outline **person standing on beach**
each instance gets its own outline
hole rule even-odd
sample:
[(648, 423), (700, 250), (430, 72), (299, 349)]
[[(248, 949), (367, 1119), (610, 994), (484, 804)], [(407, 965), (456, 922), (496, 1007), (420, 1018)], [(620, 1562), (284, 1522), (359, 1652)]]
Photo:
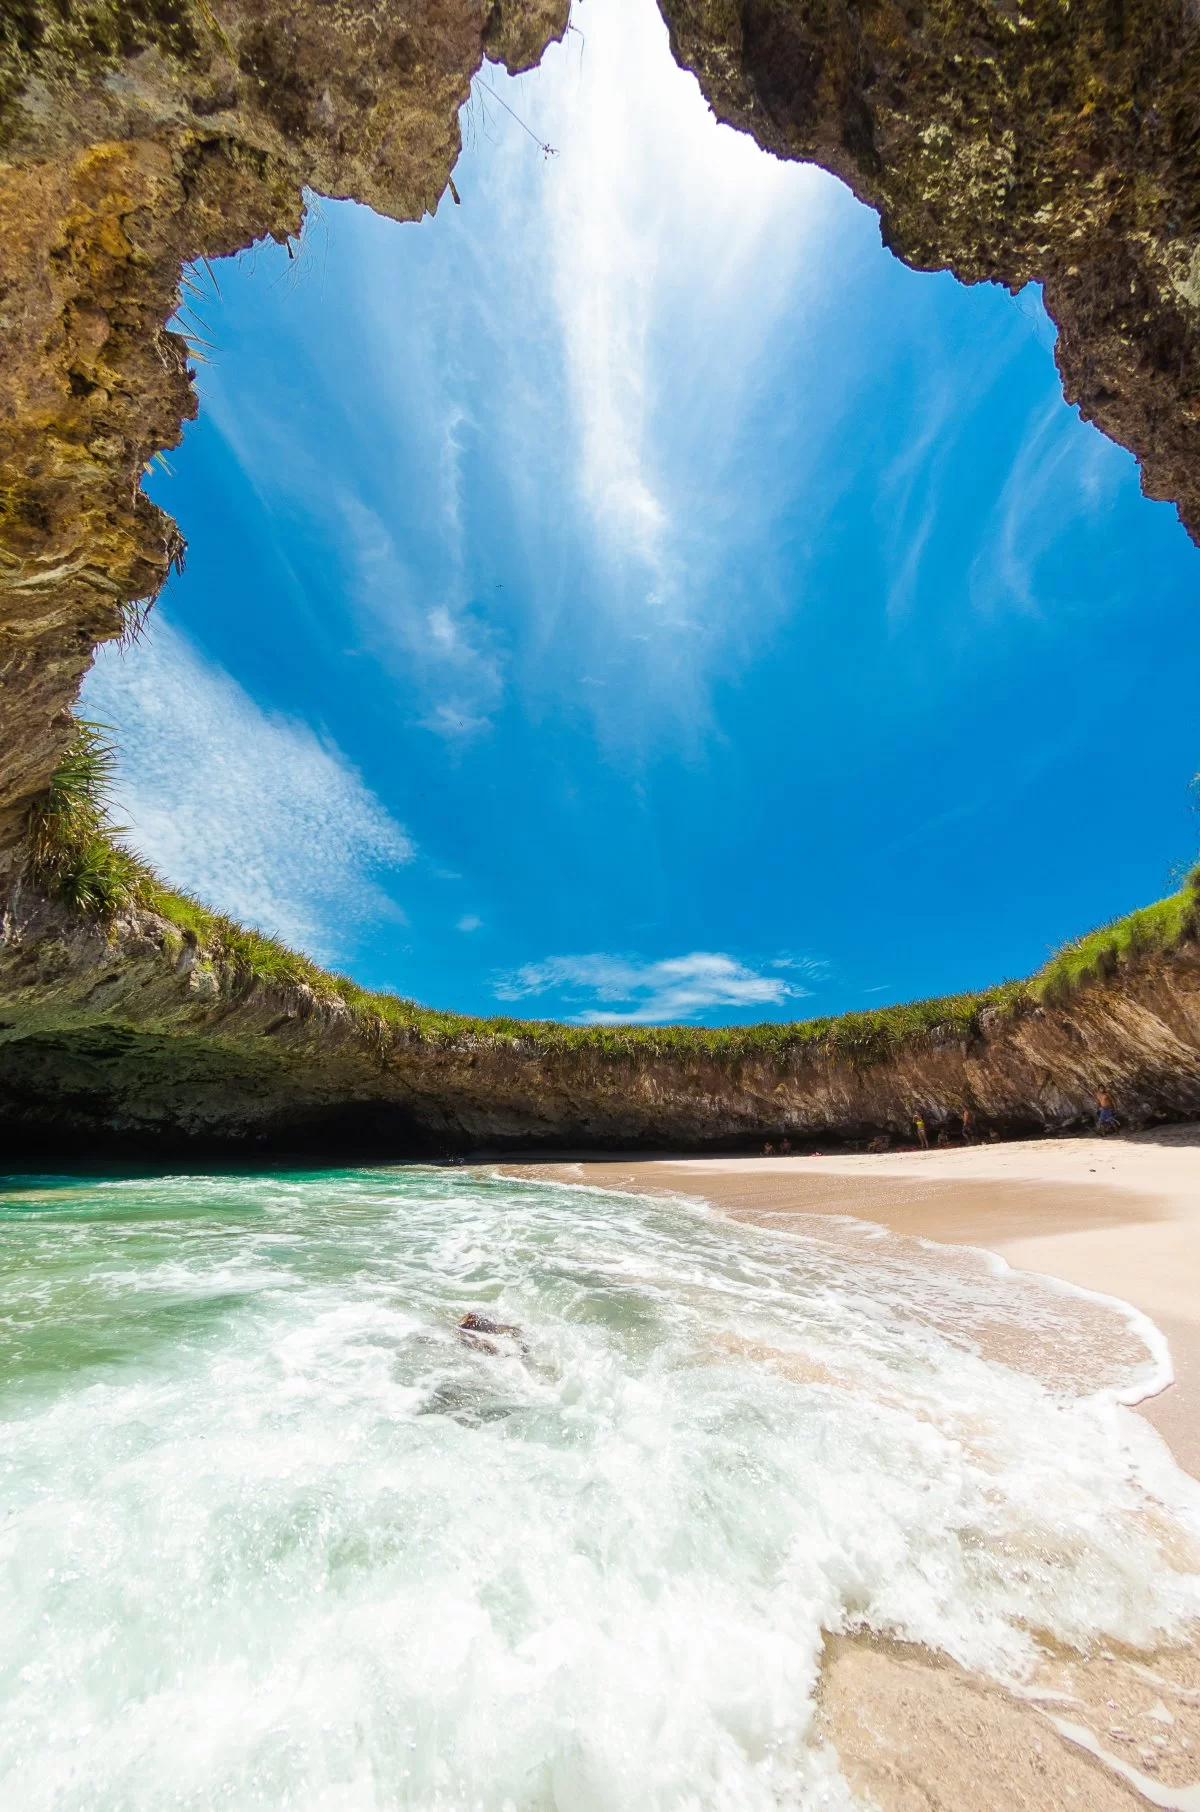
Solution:
[(922, 1113), (918, 1112), (914, 1119), (914, 1131), (920, 1149), (929, 1150), (929, 1140), (925, 1120)]
[(961, 1117), (962, 1125), (962, 1136), (964, 1144), (970, 1145), (977, 1141), (977, 1134), (975, 1117), (972, 1108), (968, 1105), (964, 1105)]
[(1116, 1117), (1113, 1099), (1108, 1089), (1102, 1088), (1096, 1094), (1097, 1113), (1096, 1118), (1098, 1132), (1103, 1136), (1110, 1135), (1118, 1130), (1119, 1123)]

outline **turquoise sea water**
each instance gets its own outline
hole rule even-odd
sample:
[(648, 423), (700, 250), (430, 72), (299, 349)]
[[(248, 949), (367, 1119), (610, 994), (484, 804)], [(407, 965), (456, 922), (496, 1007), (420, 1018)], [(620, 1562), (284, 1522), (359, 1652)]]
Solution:
[[(960, 1254), (942, 1259), (858, 1225), (808, 1222), (799, 1237), (728, 1224), (695, 1204), (504, 1180), (481, 1172), (392, 1167), (302, 1174), (10, 1179), (0, 1196), (0, 1805), (28, 1812), (272, 1811), (643, 1812), (853, 1807), (835, 1760), (809, 1733), (822, 1631), (865, 1627), (922, 1642), (1005, 1679), (1028, 1668), (1034, 1628), (1071, 1642), (1153, 1642), (1197, 1615), (1200, 1496), (1143, 1422), (1113, 1400), (1153, 1364), (1125, 1317)], [(523, 1330), (493, 1352), (463, 1342), (455, 1324), (471, 1307)]]

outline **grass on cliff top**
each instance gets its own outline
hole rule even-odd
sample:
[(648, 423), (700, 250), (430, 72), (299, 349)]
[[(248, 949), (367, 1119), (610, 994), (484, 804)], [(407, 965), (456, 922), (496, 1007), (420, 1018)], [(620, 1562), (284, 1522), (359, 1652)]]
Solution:
[(1037, 1001), (1058, 1005), (1081, 986), (1113, 977), (1122, 963), (1139, 956), (1168, 951), (1190, 936), (1195, 936), (1200, 922), (1200, 866), (1189, 874), (1179, 891), (1064, 944), (1026, 985)]
[(1009, 1017), (1028, 1005), (1061, 1003), (1081, 987), (1108, 979), (1130, 958), (1168, 950), (1196, 932), (1200, 918), (1200, 866), (1191, 872), (1180, 891), (1064, 945), (1033, 977), (977, 992), (914, 1001), (841, 1016), (723, 1028), (624, 1025), (584, 1026), (503, 1016), (482, 1018), (437, 1011), (396, 995), (368, 991), (346, 977), (326, 970), (278, 940), (213, 911), (193, 896), (170, 889), (146, 863), (124, 846), (110, 816), (116, 752), (98, 724), (80, 722), (48, 788), (27, 815), (27, 876), (79, 912), (106, 919), (133, 907), (156, 913), (228, 973), (235, 987), (309, 988), (318, 999), (344, 1002), (367, 1038), (384, 1050), (399, 1034), (446, 1046), (468, 1041), (596, 1055), (599, 1060), (654, 1056), (680, 1060), (780, 1062), (817, 1049), (863, 1062), (876, 1061), (902, 1047), (968, 1038), (979, 1032), (983, 1014)]

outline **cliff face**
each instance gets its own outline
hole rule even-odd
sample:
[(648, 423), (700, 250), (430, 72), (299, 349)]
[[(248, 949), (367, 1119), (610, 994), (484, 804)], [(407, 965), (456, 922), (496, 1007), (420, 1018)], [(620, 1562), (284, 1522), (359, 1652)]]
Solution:
[[(485, 53), (525, 67), (566, 24), (565, 0), (7, 0), (0, 18), (0, 885), (9, 889), (1, 975), (0, 1106), (30, 1140), (283, 1141), (375, 1126), (387, 1148), (484, 1141), (707, 1144), (780, 1132), (853, 1134), (903, 1124), (913, 1108), (967, 1100), (1005, 1129), (1071, 1121), (1105, 1080), (1132, 1117), (1200, 1112), (1196, 949), (1140, 960), (1057, 1009), (1028, 1006), (959, 1040), (935, 1037), (866, 1066), (814, 1045), (771, 1061), (606, 1056), (597, 1045), (365, 1035), (349, 1009), (290, 990), (243, 989), (151, 914), (130, 914), (109, 931), (13, 891), (25, 806), (45, 786), (69, 732), (69, 710), (95, 643), (118, 635), (183, 553), (177, 530), (138, 490), (144, 465), (196, 410), (186, 341), (165, 326), (178, 302), (181, 263), (298, 230), (305, 184), (410, 219), (436, 204), (459, 149), (457, 110)], [(1060, 333), (1058, 357), (1068, 398), (1141, 459), (1147, 492), (1176, 501), (1191, 532), (1200, 533), (1200, 27), (1192, 0), (789, 0), (664, 0), (677, 57), (695, 70), (716, 111), (781, 155), (819, 160), (881, 211), (886, 240), (910, 264), (1018, 285), (1040, 278)]]
[[(151, 597), (182, 550), (175, 527), (137, 489), (144, 465), (195, 411), (185, 341), (168, 331), (182, 260), (227, 253), (266, 233), (282, 241), (299, 226), (304, 184), (408, 219), (435, 205), (459, 150), (457, 111), (484, 53), (523, 68), (566, 26), (564, 0), (11, 0), (0, 12), (0, 678), (0, 870), (13, 862), (23, 804), (45, 783), (67, 733), (67, 713), (95, 642), (120, 634), (131, 605)], [(1038, 277), (1061, 331), (1058, 356), (1068, 397), (1140, 458), (1148, 493), (1177, 501), (1192, 533), (1200, 532), (1200, 29), (1192, 0), (885, 0), (864, 9), (845, 0), (663, 0), (677, 56), (695, 70), (716, 111), (781, 155), (819, 160), (882, 212), (885, 238), (908, 263), (1016, 285)]]
[(1057, 357), (1066, 396), (1089, 419), (1138, 456), (1148, 496), (1175, 501), (1193, 538), (1200, 533), (1200, 16), (1189, 0), (876, 0), (866, 7), (837, 0), (662, 0), (677, 59), (695, 71), (716, 113), (782, 156), (810, 159), (833, 171), (881, 214), (884, 240), (898, 256), (918, 269), (949, 269), (965, 281), (994, 279), (1015, 288), (1037, 279), (1060, 330)]
[(164, 327), (178, 303), (182, 262), (231, 253), (267, 233), (281, 242), (301, 226), (304, 187), (358, 199), (400, 220), (435, 208), (460, 149), (457, 112), (485, 53), (517, 69), (536, 62), (550, 38), (566, 28), (566, 0), (205, 0), (16, 0), (0, 9), (0, 794), (0, 870), (14, 858), (24, 804), (45, 784), (69, 732), (68, 712), (96, 643), (120, 635), (136, 602), (152, 598), (183, 549), (175, 526), (139, 492), (143, 468), (156, 451), (174, 446), (196, 407), (186, 341)]
[(1031, 1133), (1089, 1121), (1097, 1087), (1107, 1085), (1126, 1121), (1187, 1117), (1200, 1112), (1200, 946), (1192, 935), (1169, 954), (1130, 960), (1104, 981), (1080, 988), (1060, 1007), (1026, 1003), (1010, 1013), (985, 1010), (967, 1034), (937, 1027), (928, 1036), (856, 1060), (827, 1040), (723, 1059), (697, 1039), (672, 1051), (614, 1052), (601, 1036), (561, 1045), (543, 1038), (466, 1032), (437, 1037), (360, 1022), (340, 1000), (320, 1000), (309, 989), (244, 986), (211, 953), (153, 914), (133, 911), (104, 927), (18, 888), (7, 903), (0, 946), (0, 1117), (11, 1152), (261, 1153), (264, 1149), (400, 1156), (483, 1147), (734, 1147), (785, 1135), (798, 1142), (908, 1133), (918, 1107), (934, 1127), (969, 1103), (999, 1133)]

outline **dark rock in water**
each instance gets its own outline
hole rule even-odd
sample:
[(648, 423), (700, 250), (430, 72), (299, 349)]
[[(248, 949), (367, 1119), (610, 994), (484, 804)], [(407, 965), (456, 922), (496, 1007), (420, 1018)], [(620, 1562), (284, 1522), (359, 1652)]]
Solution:
[(514, 1324), (500, 1324), (474, 1312), (468, 1312), (460, 1320), (459, 1327), (489, 1334), (506, 1334), (520, 1337), (521, 1330)]
[(484, 1336), (469, 1330), (460, 1330), (460, 1338), (464, 1344), (493, 1356), (501, 1356), (501, 1348), (496, 1342)]
[(514, 1412), (514, 1404), (484, 1399), (476, 1392), (451, 1383), (444, 1383), (435, 1390), (421, 1412), (426, 1415), (444, 1416), (467, 1428), (478, 1428), (507, 1420)]
[(464, 1343), (495, 1356), (506, 1356), (511, 1354), (513, 1343), (522, 1355), (527, 1351), (521, 1329), (516, 1324), (501, 1324), (474, 1312), (466, 1312), (458, 1323), (459, 1337)]

